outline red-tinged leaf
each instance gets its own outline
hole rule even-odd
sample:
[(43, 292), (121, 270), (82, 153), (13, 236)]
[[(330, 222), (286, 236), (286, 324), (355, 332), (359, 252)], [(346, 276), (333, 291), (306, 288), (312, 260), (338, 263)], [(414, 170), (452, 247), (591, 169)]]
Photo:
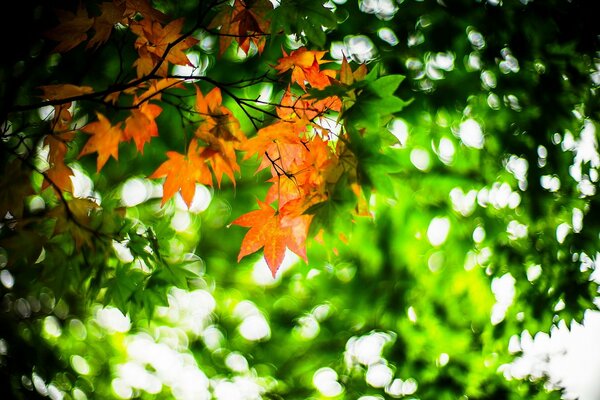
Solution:
[(118, 147), (120, 142), (124, 140), (124, 135), (119, 125), (112, 126), (109, 120), (100, 113), (97, 112), (98, 121), (87, 124), (81, 131), (91, 135), (87, 142), (79, 154), (79, 158), (83, 156), (94, 152), (98, 152), (97, 165), (97, 171), (99, 172), (105, 164), (110, 156), (118, 161)]
[(305, 118), (312, 120), (318, 116), (322, 115), (330, 111), (339, 112), (342, 106), (342, 103), (339, 97), (335, 96), (330, 96), (320, 100), (310, 99), (312, 100), (305, 99), (306, 107)]
[(81, 43), (87, 40), (87, 31), (92, 27), (94, 20), (88, 16), (87, 11), (83, 5), (80, 5), (75, 13), (64, 10), (57, 10), (56, 13), (60, 23), (54, 28), (44, 33), (46, 37), (59, 43), (54, 48), (54, 52), (64, 53), (74, 48)]
[(333, 70), (320, 70), (319, 64), (315, 58), (312, 65), (308, 68), (304, 70), (305, 74), (306, 81), (314, 88), (323, 89), (331, 84), (331, 79), (336, 77), (336, 72)]
[(67, 192), (72, 192), (73, 190), (72, 182), (71, 178), (74, 174), (72, 169), (65, 164), (64, 161), (55, 161), (52, 167), (45, 172), (47, 179), (44, 180), (42, 187), (44, 189), (49, 186), (49, 181), (53, 182), (60, 191)]
[(196, 183), (208, 185), (212, 185), (212, 177), (205, 159), (202, 154), (203, 149), (198, 150), (197, 141), (192, 141), (189, 147), (186, 155), (171, 151), (167, 152), (168, 160), (164, 162), (149, 176), (150, 180), (167, 176), (163, 184), (163, 196), (161, 206), (179, 191), (186, 205), (190, 207), (195, 193)]
[(86, 48), (97, 47), (106, 42), (109, 38), (113, 28), (116, 23), (122, 20), (125, 10), (125, 4), (114, 2), (102, 2), (99, 6), (101, 13), (100, 15), (94, 18), (93, 28), (94, 30), (94, 34), (87, 44)]
[(312, 216), (301, 214), (293, 203), (279, 212), (267, 203), (258, 200), (259, 209), (250, 212), (235, 219), (232, 224), (250, 228), (243, 239), (238, 257), (238, 262), (244, 257), (257, 251), (262, 248), (264, 257), (274, 277), (284, 259), (286, 248), (290, 250), (307, 261), (305, 243)]
[[(150, 142), (151, 138), (158, 136), (158, 128), (155, 119), (162, 112), (162, 108), (157, 105), (146, 102), (140, 105), (138, 109), (132, 109), (131, 114), (125, 121), (124, 136), (125, 140), (129, 140), (133, 139), (139, 152), (143, 154), (143, 148), (146, 143)], [(137, 99), (133, 101), (136, 103)]]
[(259, 209), (250, 212), (241, 216), (232, 222), (232, 224), (250, 228), (243, 239), (238, 257), (238, 262), (244, 257), (257, 251), (263, 248), (263, 254), (274, 278), (284, 258), (286, 247), (292, 233), (289, 227), (282, 227), (280, 217), (276, 210), (266, 203), (258, 201)]

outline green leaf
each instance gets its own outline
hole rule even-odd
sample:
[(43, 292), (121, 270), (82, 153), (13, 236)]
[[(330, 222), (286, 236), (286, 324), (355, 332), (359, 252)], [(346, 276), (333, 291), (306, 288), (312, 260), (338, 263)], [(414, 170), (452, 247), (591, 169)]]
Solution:
[(365, 89), (361, 91), (353, 105), (344, 112), (344, 117), (349, 125), (359, 128), (364, 128), (370, 132), (378, 132), (382, 126), (386, 125), (395, 113), (402, 111), (412, 101), (405, 101), (393, 94), (404, 79), (403, 75), (390, 75), (370, 81)]
[(105, 299), (105, 304), (111, 303), (121, 310), (124, 313), (128, 313), (130, 306), (130, 301), (135, 291), (141, 289), (144, 279), (146, 279), (147, 275), (137, 268), (132, 268), (131, 265), (121, 265), (116, 268), (114, 277), (109, 280), (107, 284), (107, 289)]
[(387, 75), (370, 82), (369, 82), (368, 86), (371, 91), (376, 94), (383, 98), (383, 97), (392, 96), (398, 88), (401, 83), (406, 77), (402, 75), (397, 74), (393, 75)]
[(322, 28), (331, 29), (337, 27), (337, 19), (332, 10), (324, 6), (323, 3), (310, 2), (299, 0), (282, 0), (280, 5), (271, 12), (271, 29), (272, 33), (276, 33), (282, 30), (286, 35), (295, 34), (300, 37), (303, 33), (310, 42), (320, 47), (324, 47), (326, 40), (326, 35)]

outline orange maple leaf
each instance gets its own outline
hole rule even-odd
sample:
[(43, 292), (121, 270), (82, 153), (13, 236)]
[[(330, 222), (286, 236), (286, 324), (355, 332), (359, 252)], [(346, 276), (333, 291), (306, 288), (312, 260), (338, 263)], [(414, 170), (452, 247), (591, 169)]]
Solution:
[(308, 262), (306, 250), (306, 241), (311, 223), (314, 215), (304, 214), (306, 207), (304, 199), (298, 199), (290, 202), (280, 208), (281, 220), (281, 225), (285, 228), (290, 230), (291, 234), (287, 239), (287, 248), (299, 256), (306, 262)]
[(99, 120), (88, 124), (80, 130), (91, 135), (87, 142), (79, 154), (78, 158), (94, 152), (98, 152), (97, 165), (97, 171), (99, 172), (105, 164), (110, 156), (118, 161), (118, 147), (120, 142), (124, 140), (124, 135), (119, 125), (112, 126), (109, 120), (100, 113), (96, 112), (98, 119)]
[(281, 99), (279, 106), (276, 107), (276, 111), (279, 118), (283, 120), (291, 120), (295, 119), (300, 118), (303, 113), (305, 106), (304, 102), (301, 97), (293, 95), (291, 91), (289, 85)]
[[(56, 84), (54, 85), (47, 85), (38, 87), (43, 93), (38, 96), (45, 100), (64, 100), (92, 93), (94, 92), (93, 88), (88, 86), (78, 86), (70, 84)], [(54, 114), (52, 122), (52, 130), (55, 132), (63, 132), (68, 130), (73, 117), (70, 110), (72, 103), (71, 101), (65, 101), (64, 103), (55, 105), (54, 108)]]
[(175, 78), (165, 78), (163, 79), (153, 79), (143, 83), (142, 84), (144, 87), (147, 86), (147, 90), (141, 95), (136, 104), (152, 99), (155, 100), (160, 100), (163, 91), (170, 88), (182, 88), (183, 79)]
[(327, 51), (309, 51), (304, 46), (298, 49), (293, 51), (288, 55), (283, 49), (282, 51), (284, 56), (278, 59), (278, 63), (273, 67), (281, 74), (292, 69), (291, 82), (295, 82), (306, 90), (305, 83), (310, 81), (307, 75), (308, 73), (313, 81), (318, 75), (319, 69), (319, 65), (328, 62), (328, 60), (324, 60), (323, 58)]
[(63, 191), (72, 192), (73, 188), (71, 179), (70, 178), (73, 174), (72, 169), (66, 165), (64, 160), (68, 151), (67, 142), (71, 141), (74, 137), (74, 131), (70, 131), (62, 134), (48, 135), (44, 140), (44, 144), (49, 145), (48, 160), (49, 168), (45, 172), (45, 176), (46, 178), (42, 184), (42, 190), (52, 184), (54, 185), (59, 189)]
[(306, 81), (314, 88), (323, 89), (331, 84), (331, 80), (337, 75), (336, 71), (327, 69), (323, 70), (320, 69), (319, 64), (316, 58), (315, 58), (311, 66), (307, 69), (303, 69), (305, 76)]
[(51, 127), (53, 132), (59, 133), (69, 131), (70, 126), (72, 119), (72, 115), (69, 109), (71, 106), (71, 102), (63, 104), (54, 106), (54, 115)]
[(148, 74), (160, 63), (157, 74), (163, 76), (167, 74), (169, 61), (171, 64), (194, 66), (183, 51), (198, 43), (198, 39), (190, 36), (182, 39), (181, 31), (184, 21), (182, 17), (171, 22), (163, 27), (160, 22), (148, 19), (144, 19), (131, 23), (130, 28), (132, 32), (138, 36), (135, 45), (140, 57), (134, 63), (137, 69), (137, 76), (141, 77)]
[(163, 194), (161, 206), (179, 191), (188, 208), (191, 206), (195, 192), (195, 187), (196, 183), (208, 185), (212, 185), (212, 176), (205, 159), (202, 155), (204, 148), (198, 149), (198, 143), (195, 139), (190, 144), (186, 155), (171, 151), (167, 152), (168, 160), (162, 163), (149, 177), (151, 179), (161, 178), (166, 176), (163, 186)]
[(288, 55), (283, 49), (282, 52), (284, 56), (278, 59), (278, 64), (274, 67), (280, 74), (296, 67), (305, 69), (310, 68), (315, 60), (320, 64), (327, 62), (327, 60), (322, 60), (327, 51), (315, 51), (307, 50), (304, 46), (293, 51)]
[[(132, 109), (131, 114), (125, 121), (124, 136), (125, 141), (133, 139), (139, 152), (143, 154), (143, 148), (146, 143), (150, 142), (151, 138), (158, 136), (158, 128), (155, 119), (162, 112), (162, 108), (159, 106), (148, 102), (144, 102), (136, 109)], [(137, 97), (134, 101), (134, 104), (137, 103)]]
[(207, 144), (209, 151), (205, 152), (206, 158), (210, 165), (220, 188), (223, 175), (227, 175), (235, 186), (235, 180), (234, 173), (240, 170), (235, 152), (247, 139), (240, 127), (239, 121), (237, 119), (229, 109), (222, 105), (222, 99), (221, 90), (217, 87), (213, 88), (205, 97), (197, 86), (196, 86), (196, 109), (202, 120), (195, 133), (197, 137)]
[[(341, 102), (339, 97), (335, 96), (329, 96), (323, 99), (316, 99), (312, 98), (307, 94), (298, 97), (291, 93), (289, 86), (276, 109), (278, 115), (280, 119), (288, 121), (294, 121), (296, 126), (309, 125), (317, 117), (329, 111), (339, 111), (341, 108)], [(329, 70), (325, 70), (326, 74), (327, 86), (331, 77), (331, 72), (335, 73), (335, 71)], [(298, 132), (304, 131), (306, 129), (300, 129)]]
[(265, 202), (258, 200), (259, 209), (251, 211), (235, 219), (232, 224), (250, 228), (243, 239), (238, 257), (238, 262), (244, 257), (257, 251), (262, 248), (265, 259), (274, 277), (284, 259), (286, 248), (294, 252), (306, 261), (306, 253), (304, 244), (308, 230), (308, 223), (311, 216), (306, 216), (287, 218)]
[[(295, 207), (303, 210), (314, 204), (327, 198), (326, 189), (331, 171), (337, 164), (337, 158), (332, 149), (319, 135), (306, 142), (299, 150), (299, 154), (292, 162), (282, 163), (272, 170), (276, 174), (268, 181), (273, 183), (266, 194), (266, 201), (270, 203), (278, 201), (279, 207), (287, 207), (287, 203), (297, 200)], [(286, 173), (277, 173), (286, 166)]]
[(245, 134), (241, 131), (239, 122), (229, 109), (222, 105), (222, 99), (221, 90), (217, 87), (213, 88), (205, 97), (197, 86), (196, 89), (196, 109), (203, 120), (196, 131), (196, 136), (210, 144), (216, 138), (220, 138), (229, 141), (235, 141), (242, 142), (246, 140)]
[[(258, 171), (270, 166), (275, 169), (274, 174), (284, 174), (289, 170), (289, 166), (295, 164), (304, 157), (305, 148), (301, 138), (296, 131), (297, 127), (294, 122), (279, 121), (279, 122), (269, 125), (260, 129), (255, 136), (248, 140), (241, 146), (241, 150), (245, 151), (244, 160), (248, 159), (255, 155), (262, 157), (262, 161), (257, 170)], [(307, 124), (302, 124), (300, 129), (306, 129)]]
[(88, 86), (78, 86), (70, 84), (55, 84), (53, 85), (47, 85), (37, 87), (44, 93), (38, 97), (48, 100), (54, 100), (65, 99), (79, 96), (95, 92), (93, 88)]
[(235, 186), (236, 183), (234, 173), (240, 171), (233, 143), (219, 139), (219, 143), (218, 146), (210, 146), (204, 151), (203, 155), (211, 167), (219, 187), (221, 187), (221, 184), (223, 175), (227, 175)]
[(58, 42), (53, 51), (63, 53), (72, 49), (87, 39), (87, 32), (92, 26), (94, 22), (93, 18), (89, 17), (86, 9), (81, 3), (75, 13), (64, 10), (55, 10), (59, 20), (59, 23), (56, 27), (45, 32), (44, 36), (52, 40)]

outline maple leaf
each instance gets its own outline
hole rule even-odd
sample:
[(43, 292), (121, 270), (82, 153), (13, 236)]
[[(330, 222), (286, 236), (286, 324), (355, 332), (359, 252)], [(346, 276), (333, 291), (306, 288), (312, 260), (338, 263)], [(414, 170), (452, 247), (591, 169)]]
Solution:
[(235, 180), (234, 173), (240, 170), (236, 157), (235, 151), (247, 140), (240, 127), (239, 122), (230, 110), (222, 105), (222, 99), (221, 90), (217, 87), (213, 88), (205, 97), (197, 86), (196, 86), (196, 110), (203, 120), (198, 127), (195, 133), (196, 136), (207, 144), (209, 151), (205, 152), (206, 158), (212, 169), (220, 187), (223, 175), (227, 175), (235, 186)]
[(79, 249), (84, 245), (90, 247), (94, 247), (93, 235), (92, 233), (94, 228), (91, 226), (93, 214), (101, 212), (101, 207), (92, 200), (84, 198), (74, 198), (70, 200), (66, 200), (63, 206), (52, 209), (48, 214), (49, 217), (56, 218), (56, 223), (54, 229), (54, 234), (67, 233), (71, 235), (75, 243), (76, 248)]
[[(254, 155), (258, 155), (262, 157), (262, 161), (257, 170), (259, 171), (269, 166), (275, 168), (274, 174), (283, 174), (287, 172), (289, 165), (297, 163), (297, 159), (303, 159), (305, 148), (300, 137), (296, 131), (296, 124), (293, 122), (280, 121), (260, 129), (255, 136), (245, 142), (239, 149), (245, 151), (244, 160), (248, 159)], [(299, 129), (306, 129), (307, 124), (300, 124)]]
[(47, 85), (37, 87), (44, 93), (38, 97), (48, 100), (57, 100), (70, 98), (92, 93), (94, 92), (93, 88), (88, 86), (78, 86), (70, 84), (56, 84), (52, 85)]
[[(93, 88), (88, 86), (78, 86), (70, 84), (58, 84), (54, 85), (48, 85), (37, 87), (43, 92), (39, 97), (46, 100), (56, 100), (72, 98), (87, 94), (93, 93)], [(66, 102), (54, 106), (54, 113), (52, 121), (52, 130), (55, 132), (63, 132), (69, 130), (70, 124), (72, 120), (72, 115), (69, 109), (71, 108), (72, 102)]]
[(304, 69), (305, 78), (308, 83), (313, 87), (318, 89), (322, 89), (331, 84), (331, 79), (337, 75), (335, 71), (331, 70), (321, 70), (318, 62), (316, 58), (315, 58), (312, 64), (309, 68)]
[(245, 134), (241, 131), (239, 122), (230, 110), (222, 105), (222, 99), (221, 90), (217, 87), (213, 88), (205, 97), (197, 86), (196, 88), (196, 109), (203, 119), (196, 132), (196, 136), (209, 143), (211, 143), (215, 138), (219, 138), (230, 141), (237, 141), (242, 142), (246, 140)]
[(306, 207), (306, 205), (303, 198), (288, 202), (280, 209), (281, 221), (281, 226), (291, 231), (291, 235), (287, 239), (286, 246), (293, 252), (302, 258), (306, 262), (308, 262), (306, 250), (306, 240), (308, 236), (310, 225), (314, 215), (304, 214)]
[[(296, 122), (297, 126), (306, 125), (310, 125), (312, 120), (316, 117), (330, 111), (339, 111), (341, 108), (341, 102), (338, 96), (329, 96), (322, 99), (316, 99), (306, 94), (299, 97), (292, 95), (289, 86), (281, 100), (279, 105), (276, 110), (279, 117), (284, 120)], [(330, 79), (330, 73), (335, 71), (326, 70), (327, 74), (326, 80)], [(304, 129), (300, 129), (298, 132), (304, 131)]]
[(267, 192), (264, 200), (269, 204), (278, 201), (279, 206), (282, 206), (291, 201), (293, 201), (299, 198), (303, 198), (308, 195), (304, 190), (304, 186), (298, 182), (297, 178), (293, 173), (288, 176), (284, 175), (281, 176), (275, 175), (267, 181), (272, 183)]
[(211, 167), (219, 187), (221, 186), (222, 178), (223, 175), (227, 175), (235, 186), (236, 183), (234, 173), (241, 171), (237, 161), (234, 144), (230, 142), (219, 139), (217, 146), (211, 146), (204, 151), (203, 155)]
[(52, 184), (62, 191), (72, 192), (73, 188), (71, 179), (70, 177), (74, 175), (72, 169), (66, 165), (64, 160), (68, 151), (67, 142), (72, 141), (75, 135), (73, 131), (70, 131), (62, 134), (48, 135), (44, 140), (44, 144), (49, 145), (48, 159), (49, 169), (44, 172), (45, 178), (42, 186), (42, 190)]
[(94, 152), (98, 152), (97, 165), (97, 171), (99, 172), (105, 164), (110, 156), (118, 161), (118, 149), (119, 143), (123, 140), (124, 135), (119, 125), (112, 126), (109, 120), (100, 113), (95, 112), (99, 120), (88, 124), (80, 130), (91, 135), (87, 142), (79, 154), (78, 158)]
[[(136, 68), (138, 77), (142, 77), (150, 74), (154, 68), (156, 64), (155, 59), (145, 48), (138, 49), (139, 55), (138, 59), (133, 64)], [(157, 74), (162, 75), (166, 74), (168, 72), (168, 68), (166, 63), (162, 63), (158, 70), (156, 72)]]
[(342, 84), (349, 86), (358, 81), (362, 80), (366, 77), (367, 73), (367, 68), (365, 64), (361, 64), (357, 67), (355, 71), (352, 70), (344, 54), (342, 61), (340, 69), (339, 80)]
[(232, 224), (250, 228), (243, 239), (238, 257), (238, 262), (244, 257), (257, 251), (262, 248), (265, 259), (274, 277), (284, 259), (286, 248), (294, 252), (306, 261), (306, 252), (304, 246), (308, 229), (311, 217), (307, 215), (299, 217), (295, 216), (287, 218), (267, 203), (258, 200), (259, 209), (251, 211), (235, 219)]
[(330, 96), (323, 99), (315, 100), (317, 99), (305, 99), (306, 104), (307, 104), (306, 108), (305, 117), (309, 120), (314, 120), (317, 116), (321, 116), (330, 111), (339, 112), (342, 107), (342, 102), (338, 96)]
[(279, 73), (283, 73), (291, 69), (298, 67), (302, 69), (306, 69), (310, 68), (315, 60), (320, 64), (327, 62), (327, 60), (322, 60), (327, 51), (314, 51), (308, 50), (304, 47), (301, 47), (293, 51), (288, 55), (283, 49), (282, 52), (284, 56), (278, 59), (278, 64), (274, 67)]
[[(159, 11), (152, 7), (148, 0), (125, 0), (125, 10), (124, 15), (132, 19), (136, 17), (138, 13), (142, 15), (145, 19), (159, 21), (164, 21), (167, 17), (165, 14)], [(117, 1), (123, 1), (121, 0), (114, 0)]]
[(113, 26), (118, 22), (122, 20), (125, 10), (125, 4), (114, 2), (102, 2), (99, 6), (101, 12), (99, 16), (95, 17), (93, 24), (94, 34), (91, 38), (85, 48), (97, 47), (108, 40), (112, 31)]
[(212, 185), (212, 176), (205, 159), (202, 155), (203, 148), (198, 150), (198, 144), (195, 139), (190, 144), (186, 155), (171, 151), (167, 152), (168, 160), (162, 163), (149, 177), (151, 179), (161, 178), (166, 176), (163, 186), (163, 196), (161, 206), (179, 191), (186, 205), (190, 208), (195, 192), (195, 187), (196, 183), (208, 185)]
[(165, 78), (163, 79), (153, 79), (147, 82), (142, 83), (143, 86), (147, 85), (148, 87), (146, 91), (142, 94), (138, 100), (137, 104), (146, 101), (150, 99), (156, 100), (160, 100), (162, 92), (167, 89), (172, 88), (182, 88), (183, 79), (175, 78)]
[(269, 204), (277, 200), (280, 207), (284, 207), (291, 201), (300, 200), (295, 207), (305, 209), (317, 202), (323, 201), (327, 199), (326, 188), (331, 169), (337, 164), (337, 158), (332, 149), (320, 136), (315, 136), (303, 145), (301, 156), (296, 158), (293, 164), (287, 164), (287, 174), (277, 174), (268, 180), (274, 184), (269, 188), (265, 199)]
[(64, 10), (55, 10), (60, 23), (54, 28), (44, 32), (44, 36), (59, 43), (54, 47), (53, 51), (63, 53), (72, 49), (87, 39), (87, 32), (92, 26), (94, 22), (93, 18), (89, 17), (86, 8), (80, 4), (75, 13)]
[(292, 120), (300, 117), (305, 106), (303, 101), (301, 97), (294, 96), (291, 91), (289, 85), (280, 102), (279, 106), (277, 106), (276, 111), (279, 118), (283, 120)]
[(56, 133), (65, 132), (69, 130), (72, 119), (72, 115), (69, 109), (71, 106), (71, 102), (54, 106), (54, 115), (51, 123), (51, 127), (52, 131)]
[(136, 21), (130, 25), (131, 31), (138, 36), (135, 43), (135, 46), (140, 56), (134, 64), (137, 69), (137, 76), (141, 77), (150, 73), (157, 64), (161, 63), (157, 73), (160, 75), (166, 75), (168, 71), (168, 63), (179, 65), (194, 66), (183, 51), (198, 43), (198, 39), (190, 36), (182, 39), (181, 31), (184, 21), (183, 17), (172, 21), (163, 27), (160, 22), (147, 19)]
[(328, 62), (328, 60), (322, 60), (327, 51), (308, 51), (305, 46), (293, 51), (288, 55), (283, 49), (282, 52), (284, 56), (278, 59), (278, 63), (273, 67), (281, 74), (289, 70), (292, 70), (291, 81), (292, 83), (296, 82), (301, 88), (306, 89), (305, 82), (309, 81), (307, 74), (311, 75), (311, 79), (317, 82), (321, 81), (319, 74), (319, 64)]
[[(124, 136), (125, 141), (133, 139), (139, 152), (143, 153), (144, 144), (150, 142), (151, 138), (158, 136), (158, 128), (155, 119), (162, 112), (162, 108), (157, 105), (146, 102), (141, 104), (138, 108), (132, 109), (131, 114), (125, 121)], [(133, 102), (137, 104), (137, 97)]]
[(235, 0), (233, 4), (224, 6), (221, 10), (214, 18), (208, 26), (208, 29), (219, 29), (220, 37), (220, 44), (219, 54), (222, 55), (229, 47), (234, 40), (238, 43), (240, 49), (247, 55), (252, 44), (255, 45), (259, 54), (263, 52), (266, 41), (266, 34), (269, 30), (270, 22), (266, 15), (273, 7), (271, 2), (264, 0), (249, 1)]

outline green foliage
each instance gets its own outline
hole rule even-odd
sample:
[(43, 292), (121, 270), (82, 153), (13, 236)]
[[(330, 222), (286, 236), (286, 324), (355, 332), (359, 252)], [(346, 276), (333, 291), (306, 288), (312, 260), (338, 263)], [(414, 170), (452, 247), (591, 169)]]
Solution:
[(330, 8), (326, 7), (323, 3), (318, 1), (312, 2), (308, 2), (300, 0), (282, 0), (277, 8), (275, 8), (271, 14), (271, 28), (273, 33), (282, 32), (287, 35), (296, 35), (298, 40), (306, 41), (314, 45), (318, 48), (325, 48), (327, 36), (325, 30), (331, 30), (336, 28), (338, 22), (335, 15)]

